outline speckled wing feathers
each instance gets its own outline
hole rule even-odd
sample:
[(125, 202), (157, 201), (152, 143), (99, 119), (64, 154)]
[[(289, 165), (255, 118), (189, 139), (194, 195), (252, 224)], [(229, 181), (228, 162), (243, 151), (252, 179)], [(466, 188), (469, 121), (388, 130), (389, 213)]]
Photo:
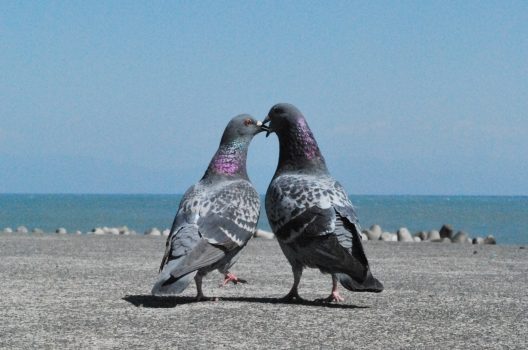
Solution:
[(191, 248), (195, 246), (199, 240), (203, 239), (219, 248), (226, 251), (243, 247), (254, 233), (258, 219), (260, 206), (258, 194), (250, 183), (245, 180), (235, 180), (216, 184), (200, 183), (190, 188), (183, 197), (170, 234), (167, 241), (167, 247), (161, 268), (169, 261), (176, 257), (188, 254)]
[(209, 198), (210, 204), (200, 211), (198, 222), (200, 232), (203, 238), (207, 239), (210, 243), (224, 246), (228, 248), (235, 244), (242, 247), (254, 234), (259, 216), (260, 203), (258, 194), (251, 184), (244, 180), (238, 180), (224, 187)]
[(271, 226), (278, 238), (287, 242), (292, 241), (300, 235), (308, 237), (312, 236), (333, 234), (336, 230), (336, 225), (341, 217), (336, 216), (338, 208), (346, 213), (346, 218), (356, 225), (357, 221), (353, 207), (344, 190), (340, 184), (328, 175), (284, 174), (274, 179), (270, 185), (266, 197), (266, 209)]

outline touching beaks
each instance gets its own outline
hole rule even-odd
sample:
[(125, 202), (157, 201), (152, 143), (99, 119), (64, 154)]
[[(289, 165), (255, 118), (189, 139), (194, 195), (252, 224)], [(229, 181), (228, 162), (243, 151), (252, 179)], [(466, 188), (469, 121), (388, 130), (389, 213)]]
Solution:
[(260, 132), (266, 131), (266, 133), (269, 129), (268, 127), (264, 125), (262, 121), (256, 121), (255, 125), (259, 128), (257, 132), (258, 133), (262, 133)]
[(270, 122), (270, 120), (269, 116), (265, 116), (267, 117), (262, 121), (264, 122), (259, 122), (262, 131), (266, 131), (266, 137), (268, 137), (273, 130), (268, 126), (264, 124)]

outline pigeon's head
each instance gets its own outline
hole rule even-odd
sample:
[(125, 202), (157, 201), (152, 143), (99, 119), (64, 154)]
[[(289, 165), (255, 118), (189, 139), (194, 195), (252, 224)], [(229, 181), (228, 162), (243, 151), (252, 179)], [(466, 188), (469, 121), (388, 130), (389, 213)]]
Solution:
[[(289, 130), (296, 127), (300, 123), (305, 123), (304, 117), (300, 111), (295, 107), (291, 104), (285, 103), (280, 103), (273, 106), (270, 110), (266, 118), (264, 119), (262, 127), (263, 131), (267, 131), (267, 137), (269, 134), (274, 132), (280, 135), (281, 133)], [(269, 123), (269, 125), (265, 124)]]
[(222, 143), (227, 143), (242, 139), (251, 140), (253, 136), (263, 131), (262, 126), (262, 122), (258, 121), (251, 116), (247, 114), (241, 114), (231, 119), (226, 128), (223, 135), (222, 139)]
[(312, 169), (322, 169), (326, 171), (324, 159), (319, 149), (313, 134), (308, 125), (303, 115), (295, 106), (285, 103), (280, 103), (273, 106), (264, 120), (262, 128), (267, 132), (267, 136), (273, 132), (278, 135), (280, 151), (278, 168), (287, 170)]

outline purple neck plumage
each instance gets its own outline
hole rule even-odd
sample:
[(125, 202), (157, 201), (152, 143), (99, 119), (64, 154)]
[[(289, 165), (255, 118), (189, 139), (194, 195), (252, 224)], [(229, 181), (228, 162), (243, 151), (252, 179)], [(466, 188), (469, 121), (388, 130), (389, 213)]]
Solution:
[(277, 171), (283, 171), (311, 169), (327, 171), (325, 161), (320, 151), (317, 143), (313, 135), (304, 118), (300, 118), (296, 120), (296, 124), (277, 134), (280, 141), (280, 149), (279, 162)]
[(235, 140), (225, 144), (221, 144), (211, 161), (204, 177), (207, 177), (213, 175), (248, 178), (246, 168), (246, 162), (248, 146), (248, 143), (241, 140)]

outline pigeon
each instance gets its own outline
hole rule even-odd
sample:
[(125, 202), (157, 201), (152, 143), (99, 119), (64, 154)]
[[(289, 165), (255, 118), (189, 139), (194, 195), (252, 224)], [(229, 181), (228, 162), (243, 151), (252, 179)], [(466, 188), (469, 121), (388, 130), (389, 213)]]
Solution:
[(209, 300), (214, 299), (205, 297), (202, 290), (202, 278), (208, 273), (216, 269), (224, 274), (224, 285), (232, 282), (236, 284), (246, 282), (228, 271), (236, 261), (241, 251), (255, 233), (260, 211), (259, 195), (249, 180), (246, 169), (246, 161), (248, 148), (253, 136), (262, 131), (261, 122), (244, 113), (235, 117), (229, 122), (223, 134), (219, 147), (200, 181), (189, 188), (184, 195), (181, 201), (166, 243), (166, 250), (161, 263), (159, 276), (152, 290), (153, 295), (169, 295), (182, 293), (194, 278), (197, 290), (196, 300)]
[(298, 292), (298, 287), (304, 267), (317, 268), (322, 272), (332, 275), (332, 287), (330, 296), (316, 301), (331, 302), (345, 301), (339, 293), (337, 282), (350, 291), (363, 292), (382, 292), (383, 286), (372, 274), (361, 241), (360, 228), (355, 210), (342, 185), (331, 176), (317, 143), (304, 117), (296, 107), (290, 104), (282, 103), (273, 106), (263, 122), (263, 129), (267, 131), (267, 137), (271, 133), (276, 133), (279, 140), (279, 156), (278, 165), (267, 191), (265, 199), (265, 207), (269, 222), (283, 252), (292, 268), (294, 283), (289, 293), (282, 300), (287, 301), (303, 301)]

